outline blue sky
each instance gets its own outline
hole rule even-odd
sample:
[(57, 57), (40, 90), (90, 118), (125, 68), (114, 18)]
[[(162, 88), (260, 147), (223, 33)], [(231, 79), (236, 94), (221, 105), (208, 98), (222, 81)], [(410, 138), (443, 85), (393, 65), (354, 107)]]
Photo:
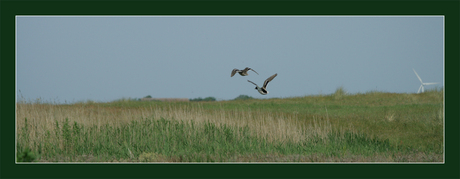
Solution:
[[(241, 94), (259, 98), (290, 97), (333, 93), (340, 86), (350, 93), (365, 92), (373, 90), (400, 93), (415, 93), (421, 85), (412, 69), (416, 70), (424, 82), (439, 82), (438, 85), (427, 86), (426, 89), (443, 86), (444, 62), (444, 16), (439, 16), (16, 16), (16, 58), (17, 72), (16, 76), (18, 96), (30, 100), (39, 99), (64, 103), (90, 100), (103, 102), (124, 98), (141, 98), (148, 95), (158, 98), (193, 98), (213, 96), (219, 100), (233, 99)], [(261, 85), (264, 80), (275, 73), (279, 74), (268, 86), (269, 95), (260, 95), (248, 80)], [(250, 72), (248, 76), (230, 76), (232, 69), (254, 68), (260, 75)]]

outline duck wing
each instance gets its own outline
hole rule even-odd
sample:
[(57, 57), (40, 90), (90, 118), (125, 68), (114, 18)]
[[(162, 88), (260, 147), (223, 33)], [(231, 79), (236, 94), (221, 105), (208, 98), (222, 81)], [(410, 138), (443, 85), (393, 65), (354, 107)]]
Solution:
[(235, 68), (235, 69), (232, 70), (231, 77), (233, 77), (239, 70)]
[(247, 81), (257, 86), (257, 87), (259, 86), (255, 83), (249, 80)]
[(270, 81), (271, 81), (278, 75), (276, 74), (275, 74), (271, 76), (264, 81), (264, 82), (263, 88), (267, 88), (266, 87)]
[(254, 72), (259, 75), (256, 71), (250, 68), (248, 69)]

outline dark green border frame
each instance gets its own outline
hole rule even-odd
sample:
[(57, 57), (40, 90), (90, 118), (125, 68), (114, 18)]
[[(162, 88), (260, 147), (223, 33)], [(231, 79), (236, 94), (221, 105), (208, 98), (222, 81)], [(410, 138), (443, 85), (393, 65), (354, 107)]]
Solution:
[[(459, 108), (459, 48), (459, 6), (459, 0), (390, 1), (263, 1), (126, 1), (18, 1), (2, 0), (0, 6), (1, 10), (1, 47), (0, 69), (1, 85), (1, 133), (0, 178), (144, 178), (239, 178), (243, 177), (262, 178), (390, 178), (459, 178)], [(445, 15), (445, 92), (446, 130), (446, 155), (445, 164), (47, 164), (19, 165), (14, 163), (15, 104), (15, 15)]]

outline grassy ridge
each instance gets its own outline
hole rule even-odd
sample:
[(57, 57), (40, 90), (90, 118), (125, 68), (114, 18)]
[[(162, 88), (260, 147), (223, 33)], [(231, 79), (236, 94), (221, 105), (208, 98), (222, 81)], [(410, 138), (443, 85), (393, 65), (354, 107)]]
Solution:
[(422, 94), (399, 94), (372, 92), (361, 94), (348, 95), (339, 91), (331, 95), (262, 100), (256, 99), (213, 102), (147, 102), (126, 100), (107, 103), (81, 103), (70, 105), (63, 105), (28, 103), (18, 103), (17, 112), (17, 144), (18, 156), (24, 156), (24, 151), (31, 150), (35, 156), (35, 161), (50, 162), (58, 161), (73, 162), (222, 162), (328, 162), (335, 161), (358, 162), (397, 162), (401, 161), (442, 162), (443, 135), (442, 90), (433, 90)]

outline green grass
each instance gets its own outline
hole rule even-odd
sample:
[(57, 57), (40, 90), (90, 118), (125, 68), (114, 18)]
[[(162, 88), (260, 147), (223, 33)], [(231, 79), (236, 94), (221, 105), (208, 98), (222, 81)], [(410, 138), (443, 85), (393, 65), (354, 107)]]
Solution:
[[(256, 154), (263, 155), (275, 154), (280, 155), (306, 155), (314, 153), (321, 153), (327, 156), (340, 156), (344, 153), (367, 156), (371, 156), (376, 153), (397, 152), (404, 152), (405, 150), (391, 146), (388, 140), (381, 140), (370, 138), (366, 135), (347, 131), (343, 133), (331, 132), (325, 139), (317, 136), (307, 141), (295, 142), (290, 141), (270, 142), (252, 135), (248, 127), (236, 127), (224, 125), (218, 126), (213, 123), (206, 123), (199, 125), (189, 122), (174, 121), (163, 119), (144, 119), (137, 121), (133, 121), (125, 126), (117, 127), (106, 125), (99, 127), (95, 126), (85, 127), (76, 123), (71, 127), (67, 120), (62, 124), (62, 128), (56, 127), (54, 136), (47, 136), (63, 139), (61, 140), (46, 140), (42, 143), (41, 160), (50, 162), (65, 161), (69, 162), (78, 161), (80, 156), (96, 156), (102, 161), (138, 161), (136, 157), (149, 153), (153, 153), (157, 156), (146, 161), (153, 162), (175, 161), (184, 162), (228, 162), (237, 161), (240, 156), (248, 156)], [(22, 150), (24, 144), (19, 143), (18, 150)]]
[(370, 92), (362, 94), (348, 94), (340, 87), (335, 94), (277, 99), (254, 99), (211, 102), (162, 102), (122, 100), (106, 103), (80, 103), (69, 105), (26, 103), (18, 103), (17, 134), (17, 148), (19, 161), (60, 162), (443, 162), (443, 129), (442, 90), (437, 89), (421, 94), (401, 94), (377, 92)]

